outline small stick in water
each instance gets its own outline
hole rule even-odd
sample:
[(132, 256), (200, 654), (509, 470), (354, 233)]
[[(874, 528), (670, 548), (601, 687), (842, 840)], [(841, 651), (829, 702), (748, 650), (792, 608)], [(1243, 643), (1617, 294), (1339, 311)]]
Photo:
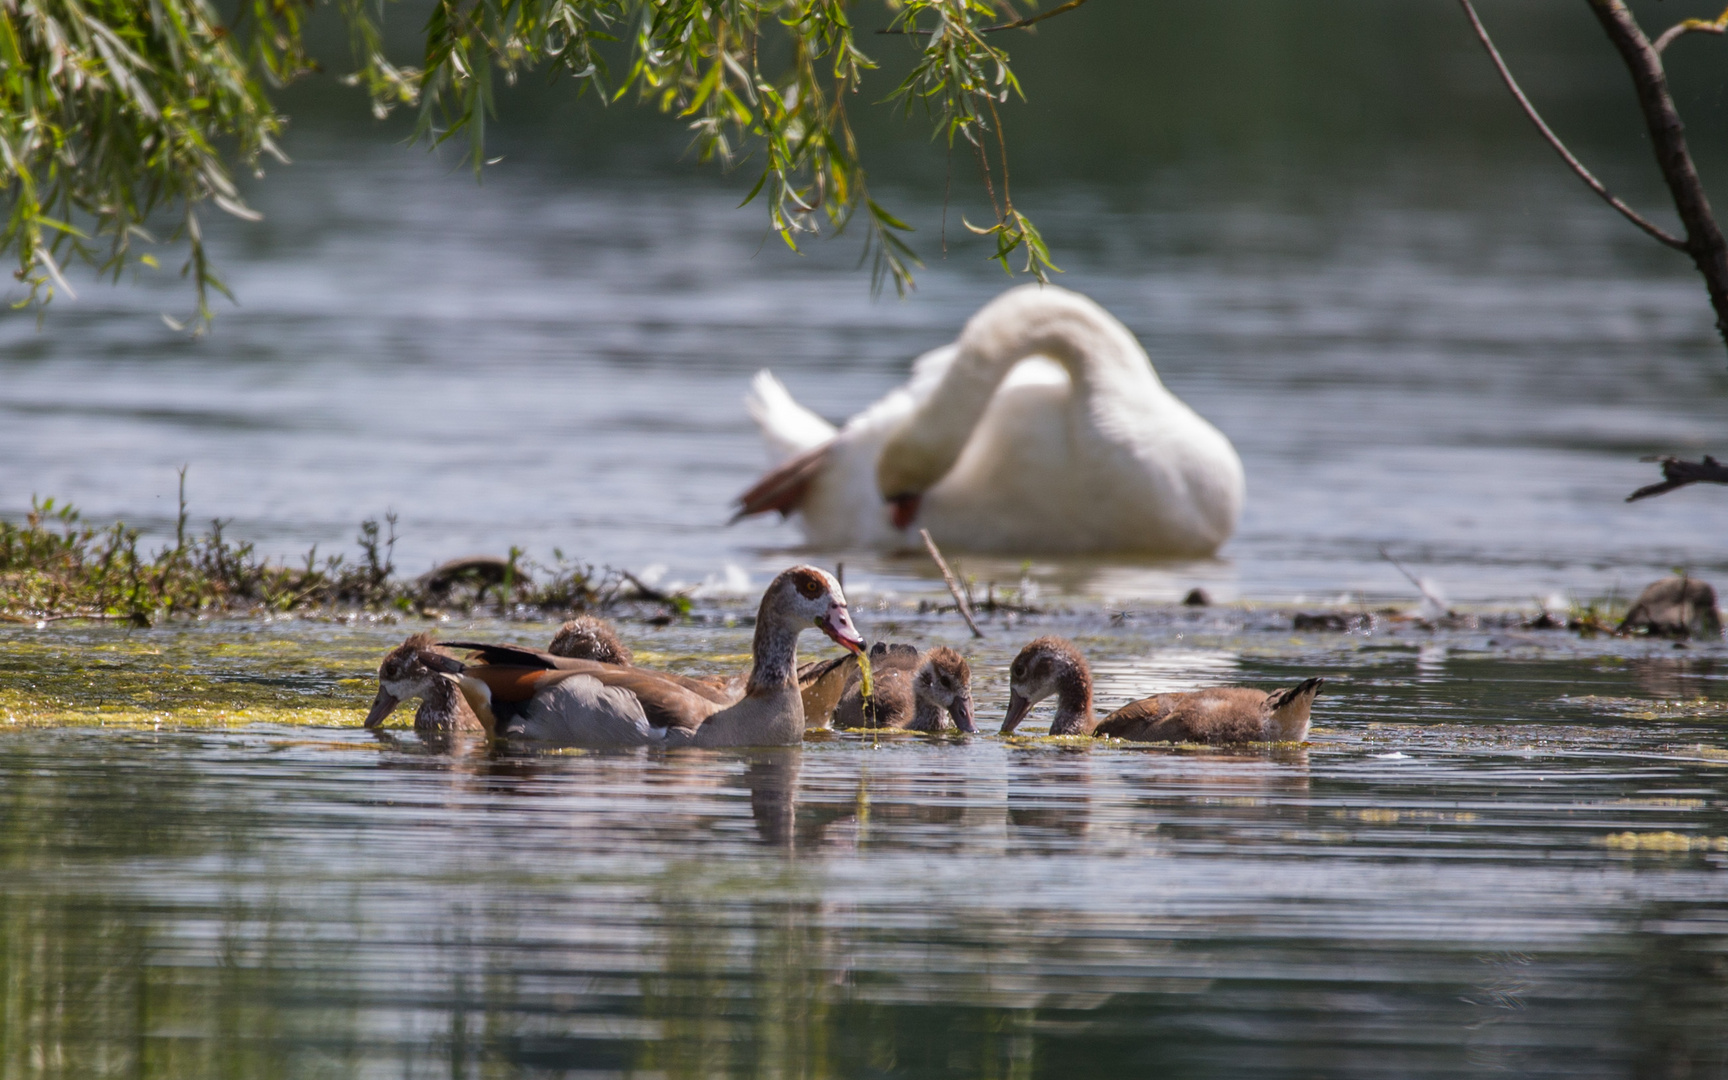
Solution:
[(956, 578), (948, 566), (927, 529), (920, 529), (920, 534), (929, 553), (941, 572), (945, 582), (956, 602), (958, 611), (976, 638), (982, 638), (986, 636), (976, 624), (968, 603)]

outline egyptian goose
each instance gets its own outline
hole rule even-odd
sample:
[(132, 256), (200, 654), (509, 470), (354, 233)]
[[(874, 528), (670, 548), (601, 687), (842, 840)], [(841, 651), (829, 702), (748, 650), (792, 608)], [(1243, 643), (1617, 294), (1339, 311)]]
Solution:
[(1010, 670), (1010, 702), (1001, 731), (1011, 733), (1035, 703), (1053, 694), (1058, 695), (1058, 710), (1049, 733), (1053, 735), (1091, 734), (1134, 741), (1211, 743), (1272, 742), (1302, 742), (1308, 737), (1311, 704), (1325, 680), (1312, 677), (1293, 687), (1268, 692), (1242, 687), (1216, 687), (1190, 692), (1155, 695), (1127, 704), (1094, 724), (1092, 710), (1092, 682), (1089, 666), (1074, 645), (1060, 638), (1047, 636), (1029, 643), (1016, 658)]
[[(802, 741), (804, 718), (797, 679), (796, 644), (799, 633), (813, 625), (852, 653), (862, 650), (863, 642), (851, 622), (841, 588), (831, 576), (815, 567), (799, 566), (779, 574), (763, 596), (756, 623), (752, 668), (742, 700), (725, 707), (692, 691), (673, 677), (640, 669), (591, 661), (563, 660), (562, 664), (584, 664), (582, 668), (550, 665), (536, 650), (482, 645), (484, 663), (466, 664), (446, 657), (462, 685), (481, 700), (476, 713), (493, 717), (492, 726), (508, 738), (565, 746), (604, 747), (653, 745), (706, 747), (796, 745)], [(375, 707), (367, 722), (374, 727), (395, 706), (393, 701)]]
[(818, 546), (892, 549), (916, 545), (919, 525), (948, 549), (1019, 553), (1133, 552), (1171, 557), (1210, 556), (1231, 536), (1240, 513), (1244, 489), (1242, 464), (1228, 438), (1163, 387), (1135, 336), (1100, 306), (1082, 295), (1054, 286), (1031, 284), (1007, 291), (971, 317), (957, 341), (918, 358), (909, 381), (854, 416), (839, 430), (797, 403), (769, 371), (758, 373), (746, 401), (779, 464), (739, 497), (735, 519), (772, 510), (799, 515), (808, 543)]
[(838, 728), (886, 728), (936, 733), (942, 730), (949, 716), (959, 731), (975, 734), (968, 662), (956, 651), (941, 645), (922, 653), (910, 645), (876, 643), (869, 654), (873, 675), (873, 692), (868, 704), (863, 696), (861, 673), (855, 670), (833, 712), (832, 725)]

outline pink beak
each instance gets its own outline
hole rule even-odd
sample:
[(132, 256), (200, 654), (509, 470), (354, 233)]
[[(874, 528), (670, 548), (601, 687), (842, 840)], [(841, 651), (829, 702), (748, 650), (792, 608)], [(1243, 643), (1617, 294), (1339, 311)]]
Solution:
[(831, 603), (825, 617), (817, 622), (817, 626), (823, 633), (842, 647), (855, 654), (863, 652), (864, 641), (852, 623), (846, 605), (839, 603)]
[(886, 499), (892, 508), (891, 519), (895, 528), (903, 530), (911, 526), (919, 513), (922, 494), (902, 494)]

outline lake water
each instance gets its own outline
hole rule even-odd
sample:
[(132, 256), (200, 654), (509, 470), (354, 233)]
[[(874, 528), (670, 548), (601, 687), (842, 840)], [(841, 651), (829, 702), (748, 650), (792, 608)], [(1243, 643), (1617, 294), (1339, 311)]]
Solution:
[[(276, 623), (140, 631), (0, 630), (0, 1074), (9, 1077), (1048, 1077), (1719, 1076), (1728, 1065), (1728, 770), (1720, 651), (1581, 641), (1563, 633), (1414, 631), (1293, 638), (1259, 616), (1214, 612), (1039, 624), (1077, 636), (1098, 668), (1100, 701), (1225, 680), (1271, 686), (1317, 670), (1329, 676), (1308, 748), (1205, 752), (974, 739), (832, 737), (780, 752), (461, 757), (427, 753), (403, 727), (377, 739), (358, 728), (376, 658), (401, 629)], [(630, 627), (625, 633), (649, 659), (703, 670), (746, 647), (747, 630)], [(986, 731), (1006, 707), (1003, 669), (1028, 625), (969, 647)], [(865, 611), (864, 633), (940, 641), (953, 626)], [(550, 627), (484, 625), (469, 630), (533, 640)], [(265, 703), (278, 720), (218, 713)]]
[[(771, 366), (807, 404), (838, 419), (880, 394), (1008, 282), (962, 234), (979, 200), (957, 174), (942, 261), (941, 156), (877, 175), (931, 262), (911, 299), (872, 298), (848, 242), (786, 254), (731, 179), (582, 163), (517, 142), (481, 188), (451, 162), (312, 123), (290, 134), (295, 163), (251, 190), (263, 224), (208, 223), (214, 254), (240, 300), (197, 342), (161, 323), (191, 305), (171, 270), (110, 286), (79, 278), (80, 300), (0, 319), (0, 516), (21, 518), (33, 492), (170, 534), (181, 465), (194, 515), (281, 556), (348, 550), (359, 521), (395, 511), (404, 573), (471, 551), (571, 556), (705, 588), (698, 622), (621, 626), (641, 661), (705, 673), (742, 667), (754, 592), (791, 560), (840, 561), (865, 635), (966, 648), (986, 732), (1005, 708), (1005, 666), (1018, 644), (1046, 630), (1073, 635), (1093, 660), (1105, 708), (1152, 691), (1327, 676), (1309, 747), (1222, 753), (1024, 740), (816, 737), (800, 749), (749, 754), (438, 756), (398, 725), (379, 739), (359, 729), (381, 653), (422, 624), (280, 619), (127, 627), (0, 625), (0, 1079), (835, 1077), (1699, 1077), (1728, 1075), (1728, 691), (1722, 644), (1615, 641), (1515, 629), (1434, 630), (1382, 616), (1370, 634), (1292, 634), (1290, 604), (1414, 601), (1382, 544), (1460, 603), (1499, 607), (1630, 592), (1679, 565), (1724, 585), (1724, 492), (1694, 489), (1628, 507), (1621, 498), (1656, 475), (1640, 454), (1721, 451), (1728, 368), (1693, 272), (1591, 200), (1521, 127), (1450, 8), (1235, 0), (1230, 6), (1120, 5), (1071, 44), (1066, 78), (1027, 84), (1049, 109), (1015, 194), (1053, 242), (1065, 285), (1093, 295), (1140, 335), (1165, 382), (1233, 438), (1248, 467), (1246, 516), (1216, 561), (958, 560), (980, 582), (1031, 583), (1048, 615), (991, 620), (980, 643), (914, 604), (941, 589), (924, 560), (800, 548), (791, 524), (723, 521), (767, 460), (740, 402), (751, 374)], [(1558, 123), (1638, 205), (1660, 206), (1604, 47), (1571, 4), (1484, 5)], [(1696, 131), (1715, 131), (1692, 57), (1712, 56), (1702, 35), (1670, 53)], [(543, 642), (550, 624), (456, 620), (437, 632)], [(1241, 604), (1190, 611), (1168, 603), (1194, 585)], [(1092, 75), (1133, 70), (1154, 85), (1104, 94)], [(1436, 142), (1410, 133), (1455, 114), (1455, 131)]]

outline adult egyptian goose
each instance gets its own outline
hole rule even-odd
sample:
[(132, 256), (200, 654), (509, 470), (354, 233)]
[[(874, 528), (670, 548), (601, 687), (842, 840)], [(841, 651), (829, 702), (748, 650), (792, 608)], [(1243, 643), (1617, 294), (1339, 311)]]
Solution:
[(917, 543), (916, 526), (927, 527), (944, 548), (996, 552), (1133, 552), (1163, 556), (1207, 556), (1232, 535), (1243, 503), (1242, 463), (1228, 439), (1163, 386), (1131, 331), (1085, 296), (1054, 286), (1027, 285), (1007, 291), (975, 314), (955, 342), (919, 357), (910, 380), (837, 428), (798, 404), (768, 371), (758, 373), (746, 401), (780, 464), (739, 497), (736, 519), (772, 510), (799, 515), (808, 543), (823, 547), (902, 548)]
[[(801, 631), (814, 625), (847, 650), (860, 652), (864, 643), (851, 622), (841, 588), (831, 576), (815, 567), (799, 566), (781, 573), (767, 589), (759, 608), (753, 650), (753, 665), (743, 699), (725, 707), (689, 689), (674, 677), (631, 667), (589, 661), (563, 660), (586, 667), (551, 666), (534, 650), (481, 645), (483, 663), (466, 664), (446, 657), (462, 687), (480, 699), (475, 713), (492, 717), (492, 726), (507, 738), (556, 745), (600, 748), (650, 745), (707, 747), (796, 745), (802, 741), (804, 719), (797, 677), (796, 642)], [(395, 706), (377, 703), (367, 722), (374, 727)]]
[(969, 664), (957, 651), (942, 645), (921, 653), (911, 645), (876, 643), (869, 654), (873, 675), (873, 692), (870, 699), (863, 698), (861, 672), (854, 672), (834, 710), (831, 724), (838, 728), (885, 728), (935, 733), (941, 731), (949, 717), (960, 732), (975, 733)]
[(1137, 741), (1210, 743), (1301, 742), (1308, 737), (1311, 704), (1325, 680), (1311, 677), (1296, 686), (1268, 692), (1242, 687), (1215, 687), (1198, 691), (1156, 695), (1129, 703), (1095, 724), (1092, 709), (1092, 680), (1088, 664), (1076, 648), (1064, 639), (1047, 635), (1026, 645), (1010, 668), (1010, 702), (1001, 731), (1010, 734), (1035, 704), (1053, 694), (1058, 697), (1057, 712), (1050, 735), (1092, 735)]

